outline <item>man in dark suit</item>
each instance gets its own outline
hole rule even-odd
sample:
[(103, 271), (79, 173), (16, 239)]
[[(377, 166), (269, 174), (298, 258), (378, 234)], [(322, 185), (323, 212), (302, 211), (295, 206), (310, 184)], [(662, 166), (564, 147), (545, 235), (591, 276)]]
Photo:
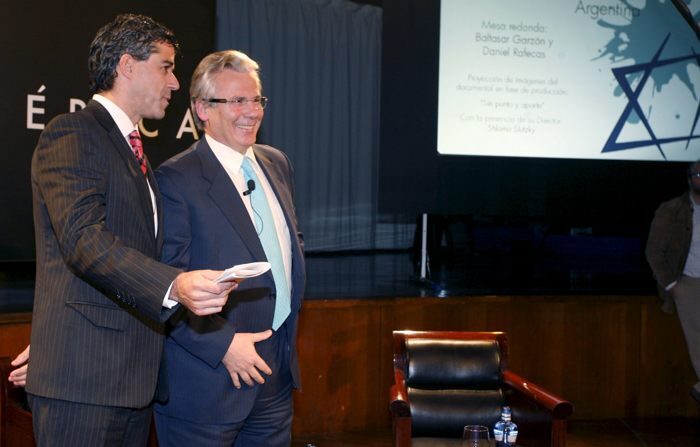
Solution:
[(206, 268), (220, 269), (256, 261), (269, 261), (273, 268), (263, 275), (243, 281), (221, 313), (202, 318), (187, 311), (172, 319), (174, 325), (166, 340), (168, 382), (170, 386), (169, 402), (156, 405), (156, 425), (160, 446), (287, 446), (291, 443), (292, 389), (300, 384), (295, 339), (305, 279), (302, 239), (298, 232), (293, 200), (292, 168), (286, 155), (272, 147), (254, 144), (268, 98), (262, 97), (257, 63), (238, 51), (221, 51), (203, 58), (193, 74), (190, 95), (197, 125), (206, 135), (187, 150), (161, 165), (156, 174), (163, 198), (165, 215), (163, 261), (183, 269)]
[(162, 241), (163, 214), (156, 181), (143, 151), (137, 125), (142, 118), (162, 119), (172, 92), (180, 87), (173, 71), (177, 42), (172, 32), (146, 16), (122, 15), (99, 30), (90, 47), (89, 61), (90, 89), (95, 94), (84, 110), (55, 117), (42, 133), (33, 156), (31, 174), (37, 254), (37, 267), (31, 339), (32, 351), (26, 386), (33, 415), (35, 436), (39, 446), (130, 446), (146, 445), (164, 337), (163, 321), (175, 311), (178, 301), (200, 316), (221, 311), (233, 286), (213, 281), (221, 272), (212, 271), (188, 272), (158, 262)]

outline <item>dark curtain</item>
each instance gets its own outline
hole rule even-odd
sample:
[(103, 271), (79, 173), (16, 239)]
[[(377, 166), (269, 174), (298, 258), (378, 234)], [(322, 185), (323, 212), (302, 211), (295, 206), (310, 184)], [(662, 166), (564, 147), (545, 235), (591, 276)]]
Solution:
[(410, 245), (414, 226), (400, 224), (400, 217), (389, 216), (379, 219), (377, 211), (377, 179), (379, 147), (379, 117), (382, 13), (378, 7), (357, 4), (344, 0), (217, 0), (217, 48), (242, 50), (260, 64), (264, 93), (270, 100), (258, 142), (272, 145), (286, 152), (294, 164), (296, 189), (295, 200), (307, 251), (334, 251), (385, 248), (402, 248)]

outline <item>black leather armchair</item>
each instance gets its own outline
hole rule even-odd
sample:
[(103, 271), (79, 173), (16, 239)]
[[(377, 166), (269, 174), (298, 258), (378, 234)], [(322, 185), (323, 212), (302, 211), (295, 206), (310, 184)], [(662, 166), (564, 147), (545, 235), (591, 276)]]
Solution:
[(393, 339), (394, 383), (391, 388), (390, 405), (392, 417), (395, 446), (443, 446), (460, 445), (463, 427), (469, 424), (485, 425), (491, 429), (500, 416), (501, 406), (508, 405), (513, 409), (513, 419), (520, 427), (518, 443), (530, 447), (564, 447), (566, 439), (566, 419), (572, 414), (572, 404), (528, 381), (507, 369), (507, 336), (501, 332), (432, 332), (394, 331)]

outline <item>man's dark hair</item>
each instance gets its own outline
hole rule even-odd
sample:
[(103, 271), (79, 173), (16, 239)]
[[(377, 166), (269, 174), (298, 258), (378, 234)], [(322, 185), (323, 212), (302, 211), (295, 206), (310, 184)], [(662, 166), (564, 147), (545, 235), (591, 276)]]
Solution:
[(147, 16), (132, 14), (123, 14), (118, 16), (111, 22), (103, 26), (97, 33), (90, 46), (88, 64), (90, 93), (97, 93), (110, 90), (113, 86), (116, 75), (116, 68), (122, 55), (128, 54), (138, 60), (147, 60), (156, 50), (155, 43), (161, 43), (171, 45), (177, 53), (179, 46), (174, 34), (171, 30)]

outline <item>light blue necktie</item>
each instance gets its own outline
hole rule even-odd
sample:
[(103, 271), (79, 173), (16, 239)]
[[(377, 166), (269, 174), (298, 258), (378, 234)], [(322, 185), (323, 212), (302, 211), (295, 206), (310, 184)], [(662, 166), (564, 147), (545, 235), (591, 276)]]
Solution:
[(280, 245), (271, 211), (262, 186), (253, 168), (249, 157), (245, 157), (242, 166), (246, 182), (253, 180), (256, 186), (249, 195), (255, 219), (255, 226), (268, 261), (270, 262), (276, 290), (276, 301), (272, 327), (275, 331), (282, 325), (290, 313), (290, 295)]

